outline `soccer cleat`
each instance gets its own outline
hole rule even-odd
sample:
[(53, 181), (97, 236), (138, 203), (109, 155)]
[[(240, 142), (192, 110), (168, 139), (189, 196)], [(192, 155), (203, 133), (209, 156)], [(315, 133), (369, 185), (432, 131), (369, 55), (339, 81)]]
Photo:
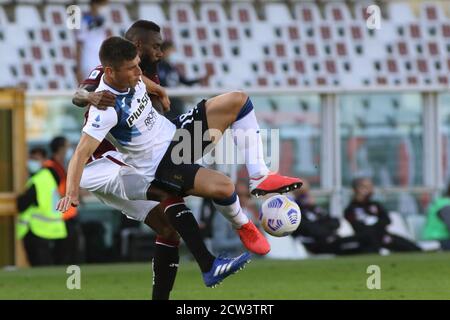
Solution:
[(244, 253), (239, 256), (235, 258), (230, 258), (218, 257), (214, 260), (213, 265), (210, 271), (203, 273), (203, 278), (204, 282), (207, 287), (215, 287), (223, 281), (227, 277), (241, 270), (245, 267), (245, 264), (250, 262), (250, 253)]
[(237, 231), (242, 242), (247, 249), (252, 252), (259, 255), (266, 255), (270, 250), (270, 245), (267, 240), (263, 235), (257, 228), (252, 221), (248, 222), (235, 231)]
[(254, 177), (250, 178), (250, 188), (251, 194), (257, 197), (265, 195), (269, 193), (277, 193), (281, 194), (300, 188), (304, 183), (298, 178), (289, 177), (280, 175), (276, 173), (269, 173), (268, 175), (264, 175), (256, 178)]

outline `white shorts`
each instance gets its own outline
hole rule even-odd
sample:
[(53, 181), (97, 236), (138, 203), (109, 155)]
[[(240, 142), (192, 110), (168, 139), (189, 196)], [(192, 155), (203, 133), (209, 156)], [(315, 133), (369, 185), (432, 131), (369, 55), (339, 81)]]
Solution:
[[(133, 220), (144, 221), (150, 211), (159, 204), (159, 202), (144, 200), (129, 200), (126, 195), (125, 190), (127, 186), (124, 185), (124, 181), (120, 178), (119, 173), (121, 165), (107, 158), (107, 155), (123, 163), (121, 153), (114, 151), (106, 152), (104, 157), (93, 161), (85, 166), (80, 183), (81, 187), (91, 192), (101, 201), (107, 205), (121, 211), (125, 215)], [(128, 186), (132, 188), (133, 186)]]

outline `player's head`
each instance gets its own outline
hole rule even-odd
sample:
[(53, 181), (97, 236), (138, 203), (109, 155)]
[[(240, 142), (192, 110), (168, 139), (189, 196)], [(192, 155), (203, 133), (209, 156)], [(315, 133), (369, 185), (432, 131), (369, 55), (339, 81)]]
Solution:
[(169, 60), (169, 58), (176, 50), (174, 43), (172, 41), (168, 40), (169, 41), (164, 41), (161, 46), (162, 53), (163, 55), (163, 59), (168, 60)]
[(58, 137), (53, 138), (50, 143), (50, 149), (53, 156), (59, 154), (65, 154), (70, 145), (68, 141), (65, 137), (61, 136), (56, 136)]
[(104, 40), (100, 48), (99, 57), (104, 69), (105, 75), (111, 83), (113, 85), (120, 89), (134, 88), (140, 79), (142, 72), (139, 66), (140, 59), (137, 53), (137, 48), (132, 42), (120, 37), (115, 36)]
[(354, 191), (355, 195), (355, 198), (359, 200), (369, 200), (373, 193), (373, 185), (372, 180), (368, 177), (357, 177), (359, 178), (355, 178), (352, 182), (352, 187)]
[(125, 36), (126, 39), (134, 43), (137, 47), (138, 53), (141, 59), (141, 64), (144, 66), (148, 65), (155, 64), (161, 59), (162, 55), (161, 49), (162, 39), (160, 32), (161, 30), (159, 26), (155, 23), (151, 21), (145, 20), (138, 20), (126, 31)]

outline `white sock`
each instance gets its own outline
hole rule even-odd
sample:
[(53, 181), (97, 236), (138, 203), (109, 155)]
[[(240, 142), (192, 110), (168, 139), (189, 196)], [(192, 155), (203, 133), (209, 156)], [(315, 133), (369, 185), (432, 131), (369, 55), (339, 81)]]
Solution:
[(264, 153), (260, 130), (255, 114), (254, 110), (253, 110), (239, 120), (235, 121), (231, 126), (233, 134), (234, 141), (240, 151), (244, 156), (247, 169), (250, 177), (254, 177), (268, 174), (269, 170), (264, 160)]
[(240, 198), (236, 196), (237, 198), (235, 202), (229, 205), (220, 205), (213, 201), (213, 203), (215, 207), (227, 220), (231, 222), (231, 223), (235, 229), (238, 229), (243, 225), (249, 222), (248, 218), (244, 213), (240, 205), (239, 199)]

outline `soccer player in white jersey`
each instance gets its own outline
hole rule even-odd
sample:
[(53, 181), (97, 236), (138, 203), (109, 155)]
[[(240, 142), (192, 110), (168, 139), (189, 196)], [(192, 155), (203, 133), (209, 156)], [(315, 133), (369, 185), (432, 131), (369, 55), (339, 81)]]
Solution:
[[(262, 157), (262, 145), (258, 126), (250, 99), (243, 93), (232, 93), (216, 97), (200, 103), (188, 113), (179, 117), (172, 122), (157, 114), (152, 108), (143, 84), (140, 78), (139, 57), (126, 54), (137, 52), (134, 45), (126, 40), (114, 36), (103, 43), (100, 53), (100, 58), (105, 69), (105, 74), (98, 90), (103, 90), (105, 85), (117, 95), (115, 107), (104, 110), (91, 109), (79, 146), (69, 168), (69, 185), (73, 185), (60, 203), (60, 209), (79, 202), (75, 189), (78, 187), (84, 163), (107, 134), (111, 135), (118, 149), (123, 152), (125, 161), (134, 167), (125, 167), (124, 181), (131, 176), (137, 188), (124, 190), (130, 199), (144, 199), (152, 197), (152, 181), (159, 187), (181, 195), (193, 195), (212, 198), (220, 212), (226, 216), (235, 226), (245, 246), (255, 253), (265, 254), (271, 249), (267, 241), (242, 212), (232, 181), (227, 177), (219, 172), (201, 167), (191, 162), (176, 164), (172, 161), (172, 152), (176, 144), (173, 139), (176, 129), (185, 128), (195, 136), (194, 123), (200, 121), (203, 134), (210, 128), (223, 131), (231, 125), (234, 129), (253, 129), (254, 133), (250, 138), (250, 144), (246, 141), (237, 147), (247, 154), (256, 153), (252, 160), (246, 163), (253, 181), (252, 186), (252, 193), (280, 192), (301, 186), (301, 180), (269, 173)], [(189, 215), (180, 214), (173, 216), (169, 214), (169, 219), (183, 238), (190, 233), (187, 229)], [(213, 141), (211, 139), (203, 144), (203, 151)], [(119, 65), (122, 72), (117, 72)], [(196, 160), (194, 153), (191, 159)]]

